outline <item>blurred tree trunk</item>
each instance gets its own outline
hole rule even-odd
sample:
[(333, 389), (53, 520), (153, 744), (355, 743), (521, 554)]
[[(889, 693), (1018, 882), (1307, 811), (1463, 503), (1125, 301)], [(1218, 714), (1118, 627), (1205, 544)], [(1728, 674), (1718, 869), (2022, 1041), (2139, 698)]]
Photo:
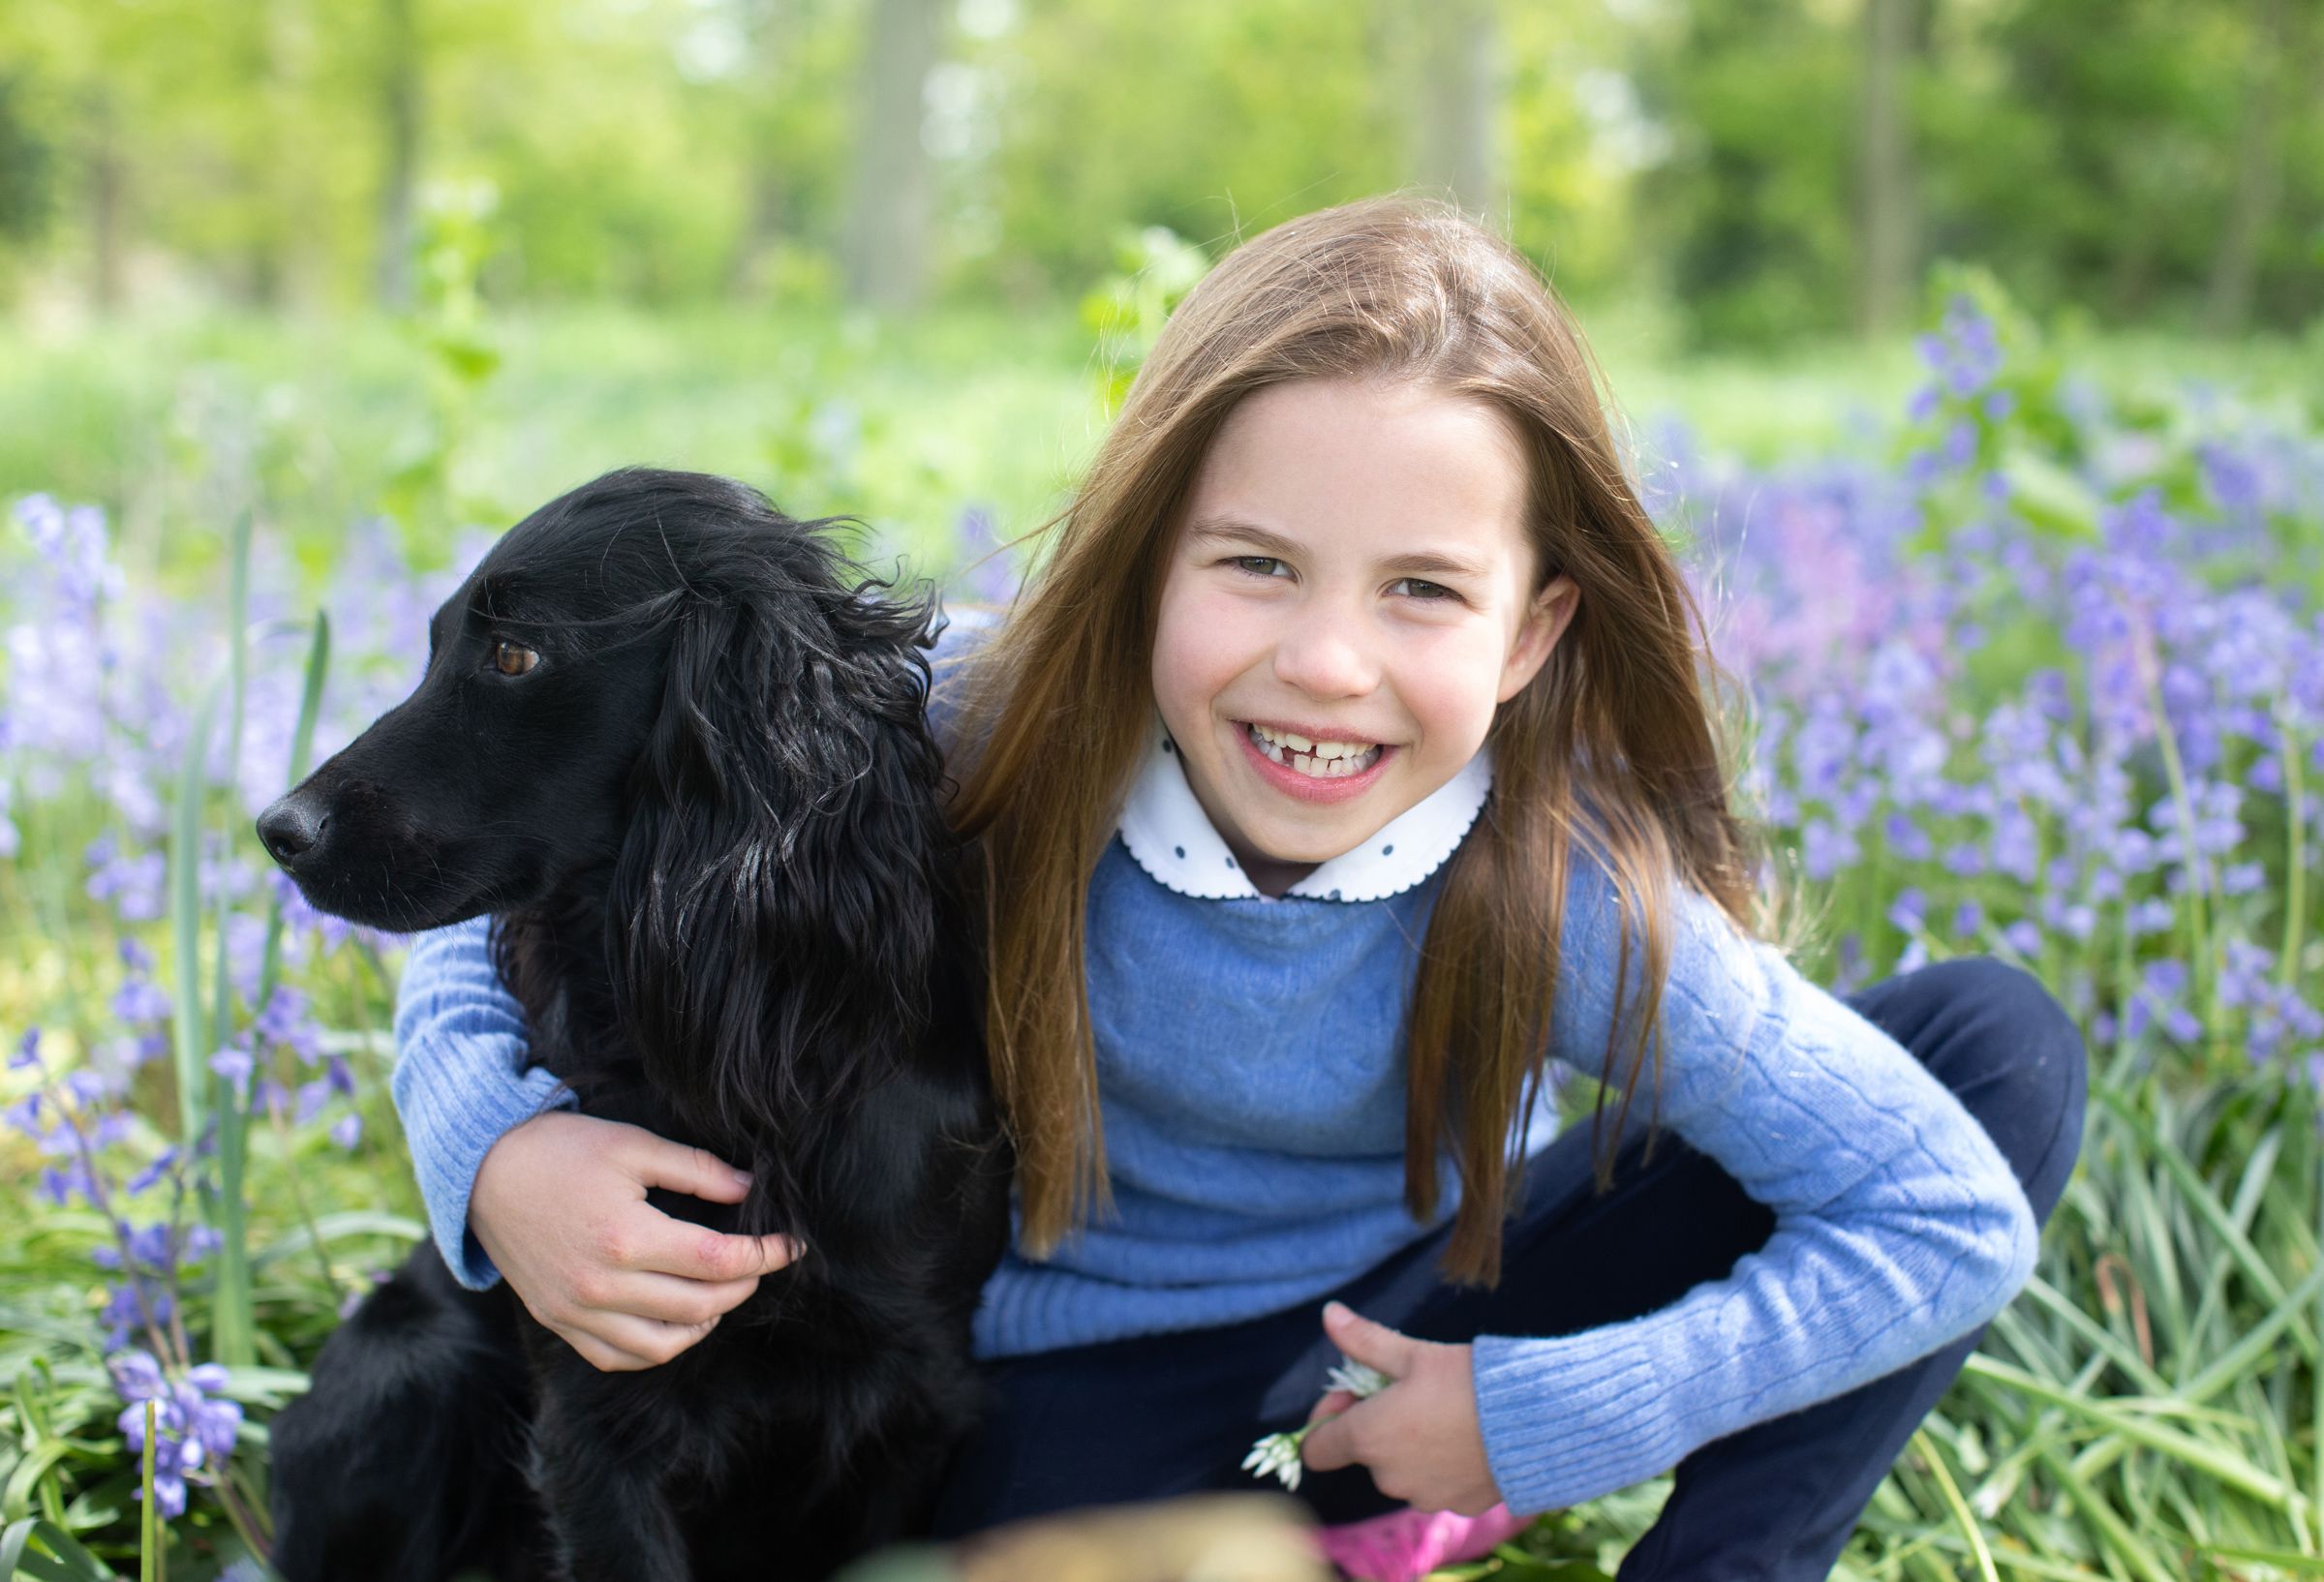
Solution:
[(2265, 232), (2278, 202), (2282, 150), (2281, 93), (2293, 47), (2285, 0), (2257, 0), (2250, 38), (2248, 84), (2240, 134), (2234, 188), (2208, 283), (2200, 322), (2207, 333), (2220, 336), (2243, 328), (2249, 311)]
[(916, 306), (926, 286), (931, 202), (929, 161), (922, 139), (925, 81), (937, 57), (941, 0), (872, 0), (860, 93), (861, 117), (841, 259), (851, 302), (893, 311)]
[[(795, 224), (796, 184), (768, 125), (770, 117), (757, 113), (749, 117), (746, 160), (745, 226), (728, 271), (728, 290), (735, 295), (752, 299), (766, 294), (769, 259), (776, 244)], [(748, 39), (748, 65), (745, 81), (755, 107), (779, 92), (779, 72), (793, 30), (785, 26), (791, 8), (780, 0), (747, 0), (739, 9)]]
[(1915, 0), (1866, 0), (1859, 113), (1857, 222), (1858, 282), (1857, 321), (1860, 334), (1870, 337), (1891, 330), (1908, 313), (1918, 265), (1917, 205), (1911, 133), (1910, 76), (1913, 52)]
[(729, 273), (729, 292), (745, 299), (764, 298), (770, 290), (769, 267), (776, 246), (791, 228), (795, 189), (788, 173), (776, 160), (755, 157), (748, 173), (747, 210), (744, 229)]
[(375, 280), (380, 302), (397, 311), (409, 307), (413, 300), (415, 201), (421, 133), (422, 86), (415, 11), (417, 0), (380, 0), (381, 64), (379, 86), (383, 164), (379, 201)]
[(1422, 14), (1425, 37), (1417, 131), (1416, 173), (1422, 186), (1451, 195), (1465, 211), (1480, 216), (1499, 206), (1500, 195), (1493, 148), (1499, 100), (1495, 76), (1497, 32), (1492, 0), (1442, 0)]
[(124, 296), (124, 269), (126, 172), (119, 145), (117, 120), (110, 93), (101, 87), (93, 91), (89, 111), (88, 179), (93, 255), (91, 291), (97, 309), (107, 314), (121, 307)]
[(285, 293), (289, 241), (294, 200), (277, 151), (283, 141), (292, 137), (296, 116), (288, 89), (289, 70), (281, 46), (286, 20), (282, 0), (268, 1), (223, 13), (245, 29), (241, 62), (251, 93), (252, 139), (244, 148), (245, 179), (260, 201), (248, 221), (244, 277), (247, 299), (261, 310), (278, 308)]

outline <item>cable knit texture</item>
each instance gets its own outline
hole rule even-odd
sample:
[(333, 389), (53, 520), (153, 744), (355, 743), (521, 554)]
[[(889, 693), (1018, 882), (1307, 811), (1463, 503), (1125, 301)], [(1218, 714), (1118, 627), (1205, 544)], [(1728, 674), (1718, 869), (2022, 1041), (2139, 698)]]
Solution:
[[(1478, 1338), (1472, 1367), (1488, 1462), (1509, 1506), (1521, 1514), (1572, 1504), (1650, 1477), (1706, 1442), (1850, 1389), (1942, 1346), (1993, 1316), (2031, 1275), (2037, 1227), (2018, 1182), (1983, 1130), (1903, 1047), (1761, 945), (1736, 935), (1713, 901), (1684, 884), (1666, 892), (1672, 933), (1660, 1117), (1775, 1213), (1768, 1245), (1661, 1312), (1571, 1336)], [(1317, 1300), (1452, 1217), (1460, 1186), (1451, 1159), (1441, 1161), (1442, 1209), (1424, 1226), (1403, 1206), (1404, 1017), (1441, 867), (1376, 900), (1190, 897), (1160, 883), (1116, 837), (1087, 890), (1086, 970), (1115, 1209), (1038, 1263), (1012, 1251), (987, 1285), (974, 1330), (979, 1355), (993, 1357), (1239, 1321)], [(478, 1286), (498, 1277), (465, 1228), (469, 1194), (483, 1154), (505, 1129), (560, 1100), (544, 1072), (522, 1073), (523, 1014), (493, 973), (481, 922), (416, 938), (398, 997), (396, 1095), (439, 1243), (459, 1278)], [(1609, 875), (1577, 850), (1567, 898), (1550, 1054), (1594, 1074), (1614, 1014), (1619, 910)], [(1546, 1101), (1519, 1118), (1528, 1154), (1549, 1143), (1558, 1121)], [(957, 652), (982, 628), (956, 620), (937, 654)]]

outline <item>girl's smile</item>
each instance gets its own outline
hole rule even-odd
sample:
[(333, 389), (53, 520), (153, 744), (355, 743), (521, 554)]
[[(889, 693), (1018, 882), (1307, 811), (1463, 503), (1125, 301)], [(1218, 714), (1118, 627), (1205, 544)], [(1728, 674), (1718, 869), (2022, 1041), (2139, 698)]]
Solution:
[(1562, 575), (1537, 589), (1538, 558), (1527, 530), (1528, 473), (1505, 418), (1483, 402), (1411, 383), (1302, 380), (1266, 386), (1238, 403), (1208, 445), (1185, 506), (1161, 591), (1152, 670), (1155, 700), (1196, 798), (1262, 894), (1279, 895), (1321, 862), (1348, 851), (1450, 780), (1482, 747), (1499, 703), (1514, 695), (1544, 663), (1575, 607), (1575, 588)]
[(1358, 797), (1378, 780), (1393, 748), (1377, 743), (1365, 745), (1326, 736), (1318, 726), (1313, 735), (1287, 729), (1271, 732), (1254, 722), (1243, 722), (1242, 745), (1262, 775), (1288, 794), (1318, 804), (1337, 804)]

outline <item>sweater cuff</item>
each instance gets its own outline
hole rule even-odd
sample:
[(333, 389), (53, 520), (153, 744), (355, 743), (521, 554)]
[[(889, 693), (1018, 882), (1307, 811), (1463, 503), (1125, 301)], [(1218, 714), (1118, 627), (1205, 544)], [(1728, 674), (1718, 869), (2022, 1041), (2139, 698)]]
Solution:
[(1684, 1450), (1651, 1360), (1618, 1324), (1547, 1339), (1480, 1335), (1472, 1345), (1472, 1373), (1480, 1422), (1490, 1472), (1508, 1508), (1523, 1516), (1570, 1506), (1649, 1478), (1674, 1465)]
[(469, 1206), (476, 1175), (488, 1151), (510, 1129), (553, 1108), (577, 1108), (576, 1096), (544, 1068), (528, 1069), (508, 1080), (464, 1085), (448, 1093), (424, 1080), (429, 1063), (407, 1058), (399, 1062), (390, 1079), (394, 1098), (414, 1158), (428, 1161), (428, 1178), (423, 1194), (434, 1240), (454, 1279), (472, 1290), (485, 1290), (502, 1278), (468, 1226)]

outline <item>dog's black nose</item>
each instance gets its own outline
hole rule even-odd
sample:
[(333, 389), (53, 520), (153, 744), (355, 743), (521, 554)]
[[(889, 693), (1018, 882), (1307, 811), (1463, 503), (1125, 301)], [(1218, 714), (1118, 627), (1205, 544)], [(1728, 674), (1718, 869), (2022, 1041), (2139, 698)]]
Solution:
[(328, 813), (312, 807), (294, 794), (279, 799), (258, 819), (257, 830), (265, 848), (278, 864), (289, 868), (322, 840), (328, 825)]

